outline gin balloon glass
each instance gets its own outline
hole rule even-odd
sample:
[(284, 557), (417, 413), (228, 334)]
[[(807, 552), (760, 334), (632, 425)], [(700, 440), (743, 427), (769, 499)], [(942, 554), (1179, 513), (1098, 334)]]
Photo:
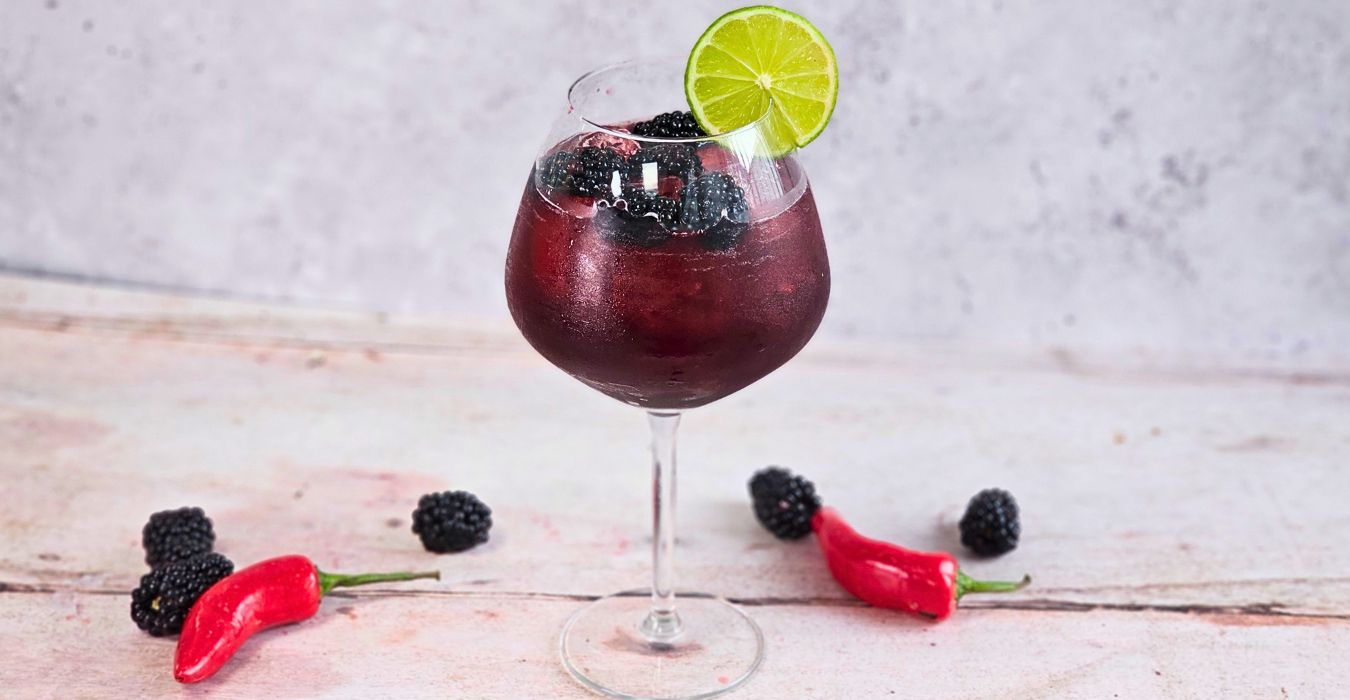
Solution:
[(519, 205), (506, 264), (506, 290), (510, 312), (526, 340), (550, 362), (598, 392), (646, 411), (652, 433), (653, 577), (650, 589), (606, 596), (578, 610), (566, 623), (559, 643), (563, 664), (584, 686), (618, 698), (707, 698), (732, 690), (751, 676), (763, 659), (763, 633), (744, 612), (717, 595), (675, 592), (675, 444), (681, 412), (723, 398), (762, 378), (795, 356), (815, 333), (825, 311), (830, 289), (829, 265), (813, 195), (800, 163), (772, 147), (768, 108), (758, 120), (727, 133), (707, 135), (685, 114), (671, 114), (683, 103), (683, 59), (620, 63), (585, 74), (570, 87), (566, 111), (557, 118), (532, 170)]

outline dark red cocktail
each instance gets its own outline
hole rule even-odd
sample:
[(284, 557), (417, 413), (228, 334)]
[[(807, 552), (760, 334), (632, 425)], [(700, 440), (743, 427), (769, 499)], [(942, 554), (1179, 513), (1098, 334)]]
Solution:
[[(643, 408), (680, 409), (703, 405), (750, 385), (791, 359), (812, 337), (825, 311), (830, 285), (828, 261), (812, 193), (799, 167), (789, 157), (776, 161), (766, 178), (736, 167), (736, 159), (716, 145), (651, 144), (629, 147), (611, 142), (613, 148), (564, 144), (554, 148), (525, 186), (505, 268), (509, 309), (524, 336), (546, 359), (585, 383), (614, 398)], [(574, 155), (589, 156), (593, 170), (585, 183)], [(716, 199), (728, 190), (741, 199)], [(559, 153), (573, 159), (559, 165)], [(711, 206), (696, 198), (707, 193)]]
[[(566, 111), (554, 122), (520, 200), (506, 264), (506, 292), (511, 314), (528, 342), (549, 361), (603, 394), (645, 409), (651, 430), (652, 576), (650, 596), (634, 596), (632, 590), (601, 598), (576, 611), (563, 626), (559, 650), (564, 667), (584, 686), (614, 698), (710, 698), (742, 685), (763, 661), (764, 634), (745, 612), (716, 595), (676, 593), (674, 566), (675, 439), (682, 409), (700, 406), (726, 396), (766, 376), (798, 353), (820, 325), (829, 297), (830, 271), (814, 196), (794, 153), (811, 138), (810, 121), (828, 117), (829, 100), (812, 100), (833, 90), (832, 71), (824, 84), (811, 75), (832, 66), (832, 59), (784, 47), (762, 55), (784, 79), (777, 94), (767, 91), (771, 76), (732, 75), (736, 67), (714, 66), (700, 73), (684, 60), (638, 60), (598, 69), (579, 78), (568, 91)], [(783, 14), (754, 20), (768, 38), (756, 46), (775, 47), (783, 37), (806, 37), (787, 32)], [(676, 106), (682, 88), (691, 111), (666, 111), (634, 122), (634, 117)], [(733, 60), (754, 58), (729, 43)], [(700, 101), (707, 87), (729, 89)], [(560, 460), (586, 460), (582, 455), (558, 455)]]

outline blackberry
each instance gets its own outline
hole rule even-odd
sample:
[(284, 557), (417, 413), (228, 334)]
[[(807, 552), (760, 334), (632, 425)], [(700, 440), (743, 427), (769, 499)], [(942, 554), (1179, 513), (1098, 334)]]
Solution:
[(573, 175), (574, 190), (579, 194), (593, 196), (612, 195), (612, 184), (615, 172), (626, 173), (626, 159), (620, 154), (608, 148), (596, 147), (583, 147), (577, 153), (577, 171)]
[(669, 229), (676, 225), (679, 214), (679, 204), (675, 199), (644, 190), (638, 187), (626, 187), (623, 194), (623, 198), (625, 205), (622, 216), (628, 219), (638, 219), (642, 218), (654, 220), (663, 227)]
[(688, 111), (673, 111), (660, 114), (650, 120), (639, 122), (633, 125), (631, 129), (632, 133), (639, 136), (659, 138), (689, 138), (702, 137), (708, 135)]
[(492, 524), (490, 508), (472, 494), (464, 491), (447, 491), (423, 495), (412, 515), (412, 531), (418, 535), (427, 550), (438, 553), (460, 552), (488, 541), (489, 533)]
[(789, 540), (801, 539), (811, 532), (811, 520), (822, 504), (812, 482), (781, 467), (769, 467), (755, 473), (749, 483), (755, 515), (759, 523), (780, 539)]
[(612, 194), (612, 181), (616, 172), (622, 175), (627, 171), (626, 159), (614, 150), (602, 147), (587, 146), (574, 151), (560, 151), (546, 157), (540, 166), (539, 181), (545, 188), (574, 194), (598, 197)]
[(638, 185), (625, 184), (620, 202), (596, 209), (595, 226), (607, 238), (618, 243), (648, 247), (660, 245), (670, 238), (670, 229), (675, 227), (679, 217), (679, 203), (675, 199), (647, 191)]
[(131, 617), (138, 627), (156, 637), (175, 634), (181, 631), (185, 618), (192, 606), (203, 593), (218, 581), (233, 573), (234, 567), (231, 561), (220, 554), (207, 553), (165, 565), (142, 576), (139, 586), (131, 592)]
[(199, 507), (184, 507), (180, 509), (157, 512), (150, 516), (142, 531), (142, 542), (145, 553), (145, 561), (152, 568), (187, 559), (199, 554), (212, 552), (215, 539), (212, 522)]
[(695, 147), (689, 144), (677, 143), (659, 143), (646, 145), (628, 160), (628, 177), (631, 182), (643, 183), (644, 165), (651, 163), (656, 163), (656, 174), (658, 178), (672, 176), (680, 178), (683, 183), (687, 183), (703, 174), (703, 166)]
[(710, 229), (724, 218), (730, 222), (743, 224), (748, 222), (748, 207), (743, 190), (731, 176), (715, 172), (703, 175), (686, 184), (681, 191), (681, 226), (690, 230), (700, 231)]
[(1017, 546), (1020, 535), (1019, 511), (1016, 501), (1010, 493), (1001, 489), (987, 489), (981, 491), (970, 500), (959, 525), (962, 544), (979, 555), (990, 556), (1004, 554)]
[(618, 243), (648, 248), (655, 247), (667, 241), (670, 237), (669, 232), (657, 218), (637, 215), (636, 213), (613, 207), (603, 207), (598, 209), (594, 220), (597, 228), (609, 240)]
[(539, 181), (546, 189), (569, 191), (572, 186), (572, 174), (577, 168), (577, 155), (570, 151), (558, 151), (546, 157), (542, 162), (538, 170)]

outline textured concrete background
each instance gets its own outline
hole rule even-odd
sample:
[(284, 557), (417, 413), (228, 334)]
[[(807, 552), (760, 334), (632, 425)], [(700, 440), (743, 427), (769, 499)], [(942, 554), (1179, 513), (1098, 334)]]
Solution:
[[(1350, 363), (1350, 3), (1343, 0), (1145, 2), (845, 2), (792, 2), (833, 40), (842, 68), (842, 98), (831, 127), (806, 153), (833, 258), (835, 293), (822, 333), (872, 339), (949, 339), (992, 345), (1104, 349), (1267, 366), (1330, 366)], [(570, 80), (595, 65), (638, 55), (682, 53), (717, 12), (743, 2), (291, 2), (245, 3), (0, 1), (0, 268), (402, 312), (503, 318), (502, 262), (521, 184)]]

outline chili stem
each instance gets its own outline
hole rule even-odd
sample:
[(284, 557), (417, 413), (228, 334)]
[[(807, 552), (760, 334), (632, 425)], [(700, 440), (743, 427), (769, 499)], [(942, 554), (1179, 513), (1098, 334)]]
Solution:
[(318, 569), (318, 574), (320, 585), (320, 594), (325, 595), (335, 587), (346, 587), (359, 586), (374, 583), (412, 580), (419, 579), (440, 579), (440, 571), (371, 573), (351, 575), (329, 573)]
[(1028, 574), (1020, 581), (1015, 582), (1007, 581), (988, 581), (973, 579), (961, 571), (957, 571), (956, 596), (957, 600), (967, 593), (1000, 593), (1018, 591), (1031, 583), (1031, 578)]

